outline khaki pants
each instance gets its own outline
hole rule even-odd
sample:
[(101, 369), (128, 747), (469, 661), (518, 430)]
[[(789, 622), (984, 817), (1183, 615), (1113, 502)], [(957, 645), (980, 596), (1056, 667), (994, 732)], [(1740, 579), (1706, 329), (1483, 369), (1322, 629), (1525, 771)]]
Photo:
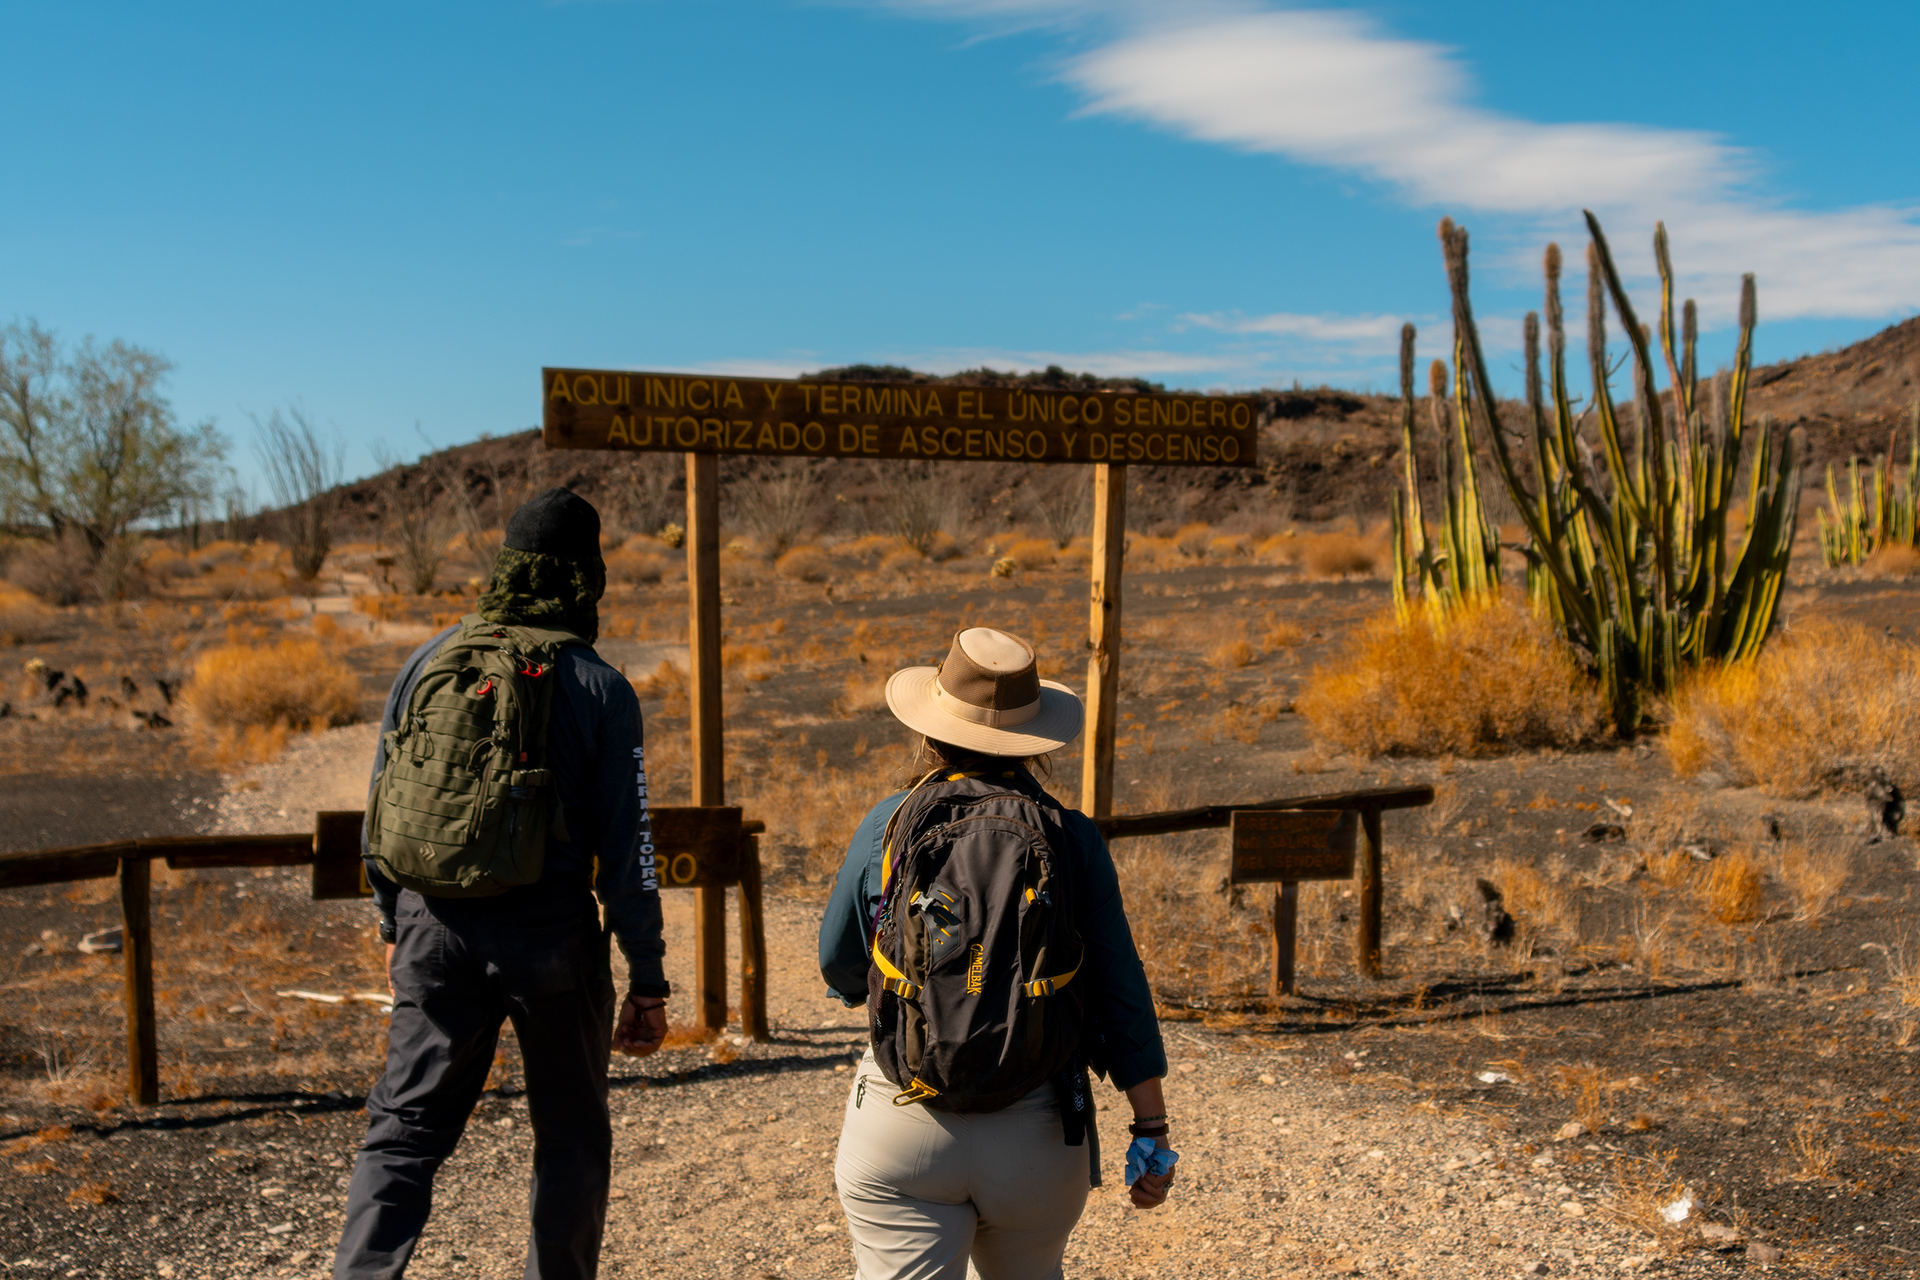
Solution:
[(936, 1113), (919, 1104), (892, 1105), (899, 1088), (883, 1077), (870, 1050), (862, 1061), (848, 1100), (836, 1164), (836, 1179), (854, 1246), (859, 1280), (962, 1280), (971, 1260), (981, 1280), (1059, 1280), (1066, 1242), (1084, 1207), (1089, 1191), (1089, 1147), (1065, 1145), (1054, 1089), (1046, 1085), (1002, 1111), (978, 1114)]

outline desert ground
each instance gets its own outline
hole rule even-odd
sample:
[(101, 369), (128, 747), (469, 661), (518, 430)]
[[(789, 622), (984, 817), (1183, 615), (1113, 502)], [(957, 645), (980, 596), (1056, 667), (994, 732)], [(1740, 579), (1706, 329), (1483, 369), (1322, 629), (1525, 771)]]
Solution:
[[(1436, 804), (1386, 817), (1387, 976), (1356, 975), (1347, 886), (1303, 890), (1298, 994), (1266, 995), (1265, 890), (1224, 885), (1224, 832), (1115, 842), (1131, 915), (1161, 1003), (1182, 1176), (1169, 1206), (1142, 1214), (1118, 1187), (1125, 1106), (1108, 1094), (1104, 1180), (1067, 1256), (1073, 1276), (1792, 1274), (1912, 1275), (1920, 1243), (1915, 1055), (1920, 1042), (1920, 957), (1910, 936), (1917, 857), (1905, 836), (1868, 844), (1859, 794), (1835, 787), (1797, 799), (1675, 769), (1659, 736), (1477, 756), (1357, 758), (1316, 736), (1294, 707), (1304, 681), (1390, 605), (1376, 534), (1338, 517), (1261, 531), (1198, 524), (1135, 537), (1129, 558), (1116, 810), (1127, 812), (1429, 781)], [(375, 1000), (313, 1001), (381, 989), (370, 905), (314, 901), (293, 873), (158, 871), (155, 898), (162, 1104), (125, 1105), (119, 957), (76, 948), (119, 917), (113, 881), (0, 892), (0, 1177), (10, 1205), (0, 1261), (20, 1276), (317, 1276), (327, 1269), (365, 1092), (381, 1066), (384, 1017)], [(798, 561), (738, 539), (725, 552), (728, 796), (766, 824), (773, 1037), (766, 1044), (678, 1029), (658, 1057), (614, 1061), (617, 1180), (604, 1263), (612, 1276), (848, 1276), (853, 1266), (831, 1185), (832, 1150), (862, 1018), (823, 995), (812, 956), (819, 904), (847, 833), (904, 770), (904, 740), (878, 696), (888, 671), (936, 657), (959, 626), (990, 622), (1034, 639), (1047, 675), (1082, 683), (1086, 550), (1015, 533), (920, 557), (880, 534), (823, 539)], [(468, 587), (415, 596), (386, 589), (376, 547), (345, 545), (308, 595), (277, 592), (268, 545), (220, 545), (146, 602), (63, 611), (6, 653), (9, 845), (25, 849), (143, 834), (307, 829), (314, 809), (360, 806), (380, 696), (406, 651), (469, 606)], [(520, 1266), (529, 1135), (510, 1032), (485, 1101), (448, 1167), (414, 1274), (503, 1277)], [(312, 643), (353, 673), (357, 724), (250, 739), (201, 733), (159, 685), (210, 645)], [(686, 795), (685, 583), (673, 551), (638, 539), (611, 550), (601, 652), (635, 680), (646, 714), (657, 804)], [(1910, 640), (1920, 592), (1909, 580), (1807, 568), (1784, 600), (1787, 630), (1837, 618)], [(670, 977), (690, 987), (690, 898), (669, 893)], [(1717, 899), (1713, 866), (1759, 867), (1738, 910)], [(33, 661), (85, 678), (90, 700), (60, 699)], [(1490, 936), (1480, 879), (1501, 891), (1511, 937)], [(1055, 789), (1073, 799), (1081, 762), (1071, 750), (1051, 762)]]

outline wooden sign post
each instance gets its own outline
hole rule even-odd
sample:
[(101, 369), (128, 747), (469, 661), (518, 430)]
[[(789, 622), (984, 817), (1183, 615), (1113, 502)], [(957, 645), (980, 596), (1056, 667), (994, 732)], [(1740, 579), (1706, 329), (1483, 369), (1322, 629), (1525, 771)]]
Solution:
[(1271, 910), (1270, 992), (1275, 996), (1294, 993), (1298, 885), (1303, 881), (1351, 879), (1354, 873), (1359, 815), (1354, 809), (1266, 810), (1237, 810), (1230, 815), (1232, 857), (1229, 881), (1233, 884), (1277, 882)]
[[(1081, 808), (1095, 818), (1110, 814), (1118, 687), (1127, 464), (1252, 468), (1256, 463), (1258, 415), (1254, 397), (869, 382), (841, 382), (558, 368), (542, 369), (543, 441), (548, 448), (680, 452), (687, 454), (689, 632), (694, 805), (724, 805), (717, 455), (1094, 464), (1095, 479), (1086, 738)], [(700, 889), (696, 917), (696, 970), (700, 1026), (717, 1030), (726, 1024), (724, 900), (720, 889)]]

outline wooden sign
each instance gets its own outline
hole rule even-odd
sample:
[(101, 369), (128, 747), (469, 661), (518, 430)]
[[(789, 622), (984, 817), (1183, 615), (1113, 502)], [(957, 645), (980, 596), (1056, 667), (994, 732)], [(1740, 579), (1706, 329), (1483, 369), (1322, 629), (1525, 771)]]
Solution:
[(1231, 814), (1232, 860), (1229, 880), (1234, 884), (1349, 879), (1354, 873), (1358, 816), (1354, 810), (1237, 810)]
[(1231, 467), (1256, 466), (1257, 409), (1254, 397), (864, 382), (840, 383), (721, 376), (546, 368), (542, 370), (543, 442), (550, 448), (959, 461), (1005, 461)]

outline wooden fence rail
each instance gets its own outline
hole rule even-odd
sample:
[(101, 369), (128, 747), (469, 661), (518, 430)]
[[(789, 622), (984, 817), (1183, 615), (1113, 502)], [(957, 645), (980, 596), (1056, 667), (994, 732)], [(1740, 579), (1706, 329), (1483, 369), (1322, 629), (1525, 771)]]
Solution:
[[(361, 811), (318, 812), (314, 833), (153, 838), (0, 855), (0, 889), (120, 877), (128, 1048), (128, 1093), (137, 1105), (153, 1105), (159, 1097), (157, 1030), (154, 1005), (151, 861), (162, 857), (171, 868), (311, 866), (314, 899), (357, 898), (368, 894), (360, 851)], [(662, 888), (693, 888), (716, 902), (727, 887), (740, 891), (742, 1028), (748, 1036), (761, 1040), (769, 1033), (764, 909), (758, 841), (765, 823), (744, 819), (736, 806), (653, 808), (653, 834)], [(1379, 976), (1382, 892), (1381, 811), (1431, 804), (1430, 785), (1369, 790), (1100, 818), (1095, 823), (1109, 840), (1228, 827), (1236, 809), (1353, 809), (1360, 814), (1364, 844), (1357, 865), (1360, 903), (1356, 950), (1362, 972)], [(711, 926), (696, 951), (696, 1002), (705, 1026), (713, 1003), (724, 1009), (726, 950), (714, 944), (718, 928)]]

